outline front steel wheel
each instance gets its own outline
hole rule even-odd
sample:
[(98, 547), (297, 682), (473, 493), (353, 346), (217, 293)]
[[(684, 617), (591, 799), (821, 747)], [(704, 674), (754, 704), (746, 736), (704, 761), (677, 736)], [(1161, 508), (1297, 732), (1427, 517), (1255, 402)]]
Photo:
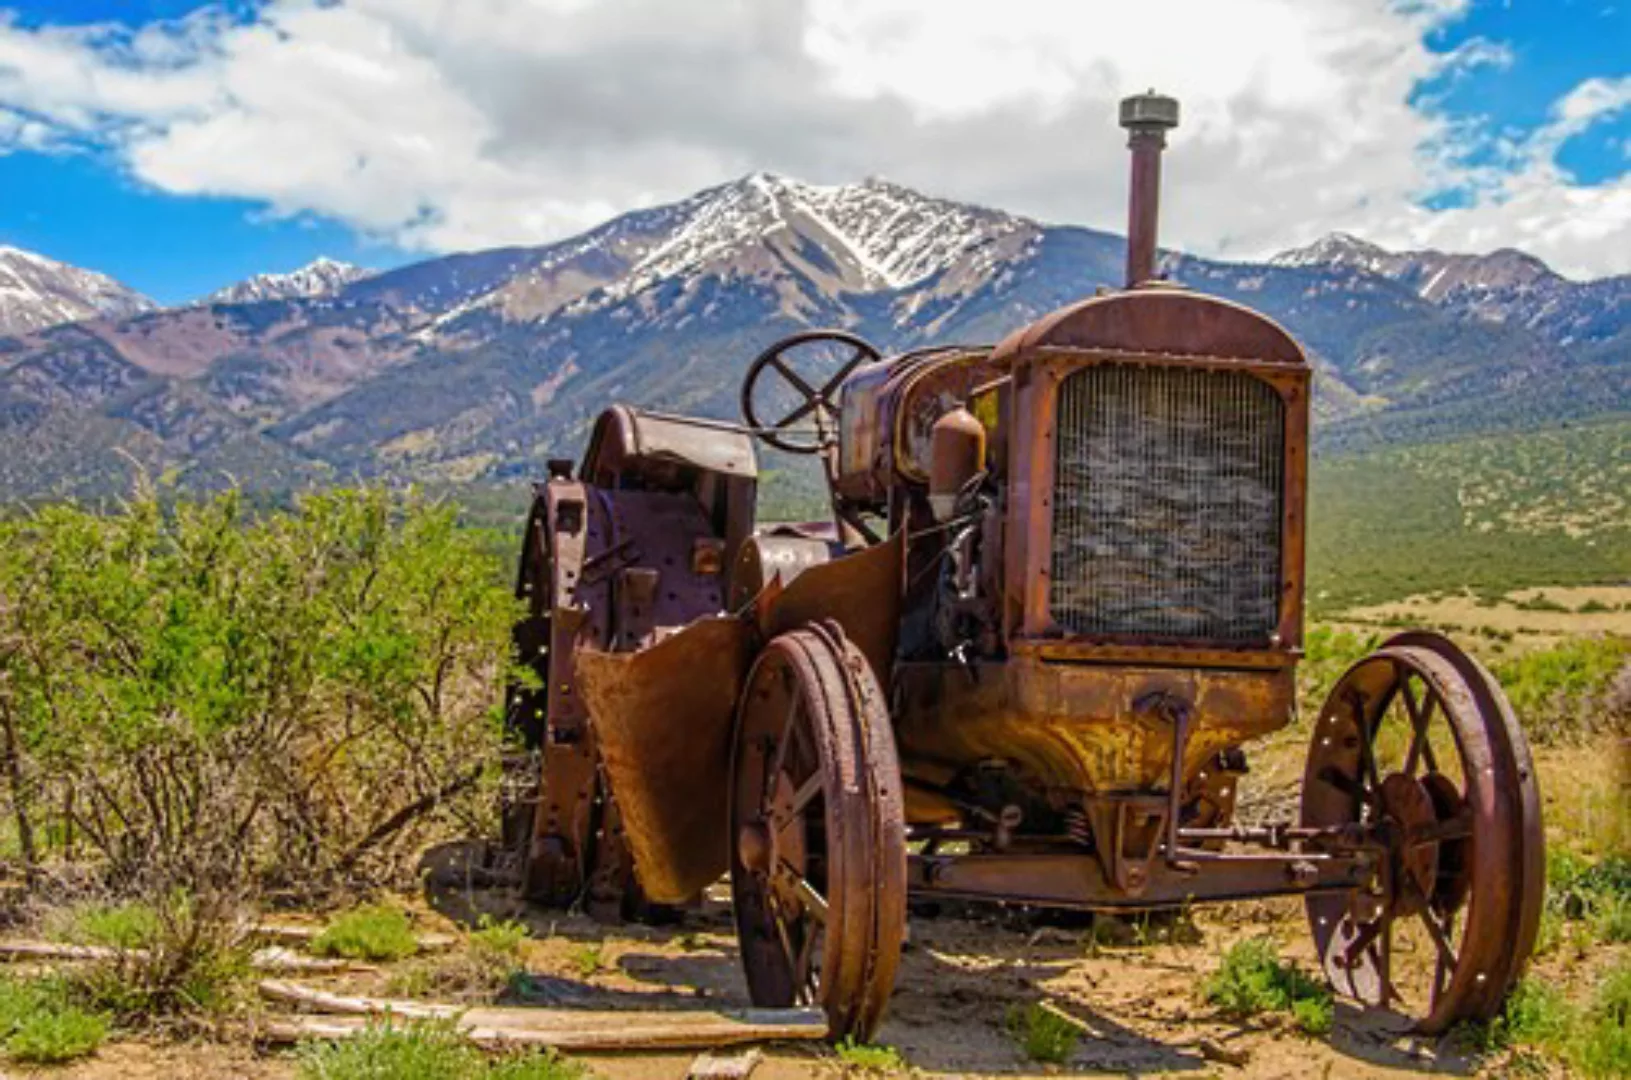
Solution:
[(866, 1039), (876, 1030), (891, 992), (905, 931), (906, 859), (901, 778), (887, 708), (867, 661), (831, 621), (780, 634), (763, 650), (749, 674), (740, 703), (733, 769), (731, 884), (743, 964), (752, 1000), (759, 1006), (815, 1005), (827, 1012), (830, 1037)]
[(1439, 1034), (1461, 1020), (1487, 1020), (1497, 1013), (1532, 951), (1544, 893), (1544, 854), (1539, 793), (1527, 744), (1501, 688), (1480, 665), (1439, 634), (1416, 632), (1396, 636), (1347, 671), (1328, 698), (1316, 724), (1304, 779), (1301, 822), (1307, 827), (1348, 827), (1351, 838), (1379, 853), (1379, 873), (1367, 889), (1309, 897), (1306, 908), (1324, 970), (1337, 991), (1370, 1006), (1395, 1009), (1425, 1034)]

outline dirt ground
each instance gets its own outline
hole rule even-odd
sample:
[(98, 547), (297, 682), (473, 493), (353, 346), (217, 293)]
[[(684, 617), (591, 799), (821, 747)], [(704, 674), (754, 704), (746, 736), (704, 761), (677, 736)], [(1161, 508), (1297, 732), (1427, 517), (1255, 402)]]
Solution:
[[(1202, 1001), (1198, 988), (1228, 946), (1244, 937), (1269, 935), (1289, 957), (1312, 969), (1314, 957), (1299, 902), (1286, 899), (1199, 909), (1192, 923), (1104, 923), (1099, 931), (1042, 924), (1017, 912), (986, 908), (915, 918), (888, 1017), (876, 1041), (895, 1047), (913, 1072), (950, 1075), (1178, 1075), (1236, 1077), (1387, 1077), (1431, 1073), (1502, 1075), (1500, 1062), (1478, 1062), (1453, 1040), (1423, 1041), (1407, 1034), (1398, 1015), (1361, 1011), (1339, 1001), (1333, 1031), (1320, 1039), (1299, 1034), (1283, 1016), (1231, 1023)], [(678, 927), (601, 926), (581, 916), (517, 908), (507, 893), (443, 887), (409, 902), (424, 930), (447, 931), (472, 924), (479, 913), (524, 917), (531, 931), (522, 959), (541, 1000), (556, 1007), (677, 1009), (747, 1005), (724, 889), (718, 889)], [(39, 1073), (68, 1080), (189, 1080), (220, 1077), (293, 1078), (298, 1068), (289, 1051), (258, 1050), (240, 1036), (223, 1042), (110, 1044), (89, 1062)], [(1590, 848), (1594, 836), (1619, 845), (1631, 803), (1631, 783), (1623, 759), (1590, 747), (1538, 755), (1550, 836)], [(1011, 1008), (1042, 1001), (1080, 1021), (1084, 1034), (1066, 1067), (1043, 1067), (1027, 1061), (1005, 1024)], [(1609, 964), (1626, 964), (1631, 945), (1553, 948), (1531, 968), (1544, 980), (1582, 993)], [(841, 1075), (845, 1067), (820, 1043), (769, 1046), (754, 1080)], [(585, 1055), (592, 1073), (612, 1080), (683, 1078), (693, 1053)], [(1272, 741), (1259, 758), (1258, 780), (1274, 784), (1301, 750), (1289, 736)], [(326, 988), (385, 996), (395, 971), (387, 970), (315, 980)], [(10, 1076), (36, 1075), (10, 1066)]]
[[(1153, 925), (1143, 931), (1153, 943), (1138, 944), (1138, 926), (1122, 927), (1122, 945), (1094, 945), (1091, 931), (1030, 926), (1003, 914), (915, 919), (890, 1012), (877, 1041), (893, 1046), (914, 1070), (932, 1074), (1017, 1075), (1067, 1072), (1126, 1076), (1159, 1073), (1252, 1077), (1383, 1077), (1435, 1072), (1471, 1075), (1478, 1063), (1452, 1047), (1401, 1035), (1397, 1016), (1364, 1013), (1339, 1003), (1334, 1031), (1322, 1040), (1300, 1035), (1279, 1018), (1265, 1017), (1245, 1025), (1224, 1020), (1200, 1000), (1196, 989), (1230, 941), (1268, 933), (1284, 943), (1286, 954), (1310, 965), (1313, 959), (1295, 902), (1239, 904), (1198, 915), (1192, 934)], [(551, 935), (528, 946), (528, 969), (565, 988), (572, 1003), (591, 1008), (746, 1005), (727, 909), (711, 902), (679, 929), (603, 928), (574, 915), (536, 928)], [(105, 1047), (94, 1060), (48, 1073), (64, 1080), (189, 1080), (220, 1077), (283, 1078), (295, 1076), (295, 1063), (287, 1052), (258, 1053), (246, 1044), (146, 1044), (125, 1042)], [(1081, 1021), (1085, 1033), (1067, 1067), (1045, 1069), (1027, 1061), (1004, 1025), (1010, 1007), (1043, 1000)], [(592, 1072), (612, 1080), (654, 1080), (683, 1077), (693, 1053), (587, 1055)], [(844, 1068), (819, 1044), (770, 1046), (755, 1080), (839, 1074)], [(587, 943), (599, 943), (604, 971), (583, 979), (573, 957)], [(326, 984), (357, 991), (382, 990), (383, 976), (352, 976)], [(1214, 1059), (1244, 1057), (1243, 1067)]]

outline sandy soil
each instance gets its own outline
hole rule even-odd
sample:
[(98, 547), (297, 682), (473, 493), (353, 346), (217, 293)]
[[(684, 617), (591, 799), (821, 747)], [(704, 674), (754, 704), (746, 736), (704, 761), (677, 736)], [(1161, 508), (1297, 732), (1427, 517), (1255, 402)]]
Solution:
[[(1269, 935), (1287, 955), (1312, 968), (1311, 945), (1297, 901), (1265, 901), (1200, 910), (1193, 924), (1106, 924), (1099, 930), (1063, 928), (992, 908), (915, 917), (890, 1012), (877, 1040), (896, 1047), (914, 1072), (961, 1075), (1092, 1074), (1269, 1077), (1383, 1077), (1436, 1073), (1500, 1075), (1500, 1063), (1478, 1063), (1450, 1041), (1413, 1039), (1396, 1014), (1363, 1012), (1339, 1002), (1334, 1031), (1319, 1040), (1299, 1034), (1281, 1016), (1232, 1023), (1203, 1002), (1197, 989), (1229, 945), (1244, 937)], [(727, 906), (718, 891), (678, 927), (600, 926), (583, 917), (536, 910), (523, 913), (533, 932), (523, 955), (535, 994), (554, 1006), (595, 1008), (747, 1005)], [(40, 1074), (77, 1080), (295, 1077), (296, 1065), (289, 1052), (258, 1052), (242, 1042), (153, 1045), (126, 1041), (104, 1048), (93, 1061)], [(1599, 750), (1545, 752), (1539, 759), (1550, 831), (1605, 835), (1589, 815), (1605, 811), (1624, 818), (1625, 765)], [(1044, 1069), (1027, 1060), (1005, 1026), (1011, 1007), (1043, 1001), (1079, 1020), (1085, 1033), (1067, 1067)], [(426, 930), (450, 930), (480, 913), (519, 914), (512, 899), (502, 893), (448, 888), (415, 905)], [(1593, 946), (1589, 949), (1557, 948), (1535, 963), (1539, 977), (1583, 993), (1605, 967), (1631, 958), (1631, 946)], [(820, 1044), (770, 1046), (754, 1080), (841, 1075), (845, 1068)], [(615, 1080), (683, 1078), (693, 1054), (592, 1055), (585, 1059), (594, 1073)], [(394, 971), (331, 977), (322, 985), (362, 993), (387, 994)], [(1299, 753), (1289, 740), (1258, 759), (1265, 766)], [(593, 955), (600, 967), (585, 975), (585, 957)], [(15, 1067), (3, 1075), (32, 1075)], [(1267, 766), (1259, 779), (1279, 775)]]

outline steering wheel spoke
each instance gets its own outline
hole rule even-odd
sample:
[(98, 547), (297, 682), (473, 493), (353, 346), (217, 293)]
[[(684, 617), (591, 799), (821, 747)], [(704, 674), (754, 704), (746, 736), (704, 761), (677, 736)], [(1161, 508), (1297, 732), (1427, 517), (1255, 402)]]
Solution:
[[(790, 453), (818, 453), (829, 447), (838, 395), (846, 378), (862, 363), (880, 358), (878, 350), (859, 336), (840, 330), (813, 330), (794, 334), (775, 343), (751, 363), (741, 390), (741, 404), (744, 421), (765, 443)], [(796, 396), (801, 401), (770, 424), (763, 421), (771, 396)], [(849, 351), (835, 369), (823, 362), (835, 346)], [(771, 382), (764, 377), (773, 371), (781, 393), (777, 395)], [(802, 422), (813, 416), (814, 434), (807, 433)]]

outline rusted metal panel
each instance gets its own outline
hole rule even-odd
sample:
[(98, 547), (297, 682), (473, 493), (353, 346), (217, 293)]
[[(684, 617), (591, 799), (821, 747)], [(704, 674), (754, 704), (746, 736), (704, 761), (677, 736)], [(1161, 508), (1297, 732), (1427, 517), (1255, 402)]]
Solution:
[(784, 588), (769, 586), (756, 603), (760, 629), (765, 638), (823, 619), (833, 619), (867, 658), (881, 685), (888, 685), (899, 627), (906, 534), (898, 532), (880, 544), (823, 564), (809, 566)]
[(1199, 357), (1237, 358), (1297, 365), (1307, 364), (1304, 352), (1289, 333), (1271, 319), (1240, 304), (1173, 287), (1151, 287), (1093, 297), (1060, 309), (1011, 334), (993, 350), (992, 361), (1007, 369), (1014, 369), (1025, 355), (1046, 347)]
[(978, 663), (969, 668), (931, 663), (897, 664), (896, 731), (904, 768), (912, 776), (922, 761), (961, 767), (992, 759), (1012, 761), (1041, 788), (1073, 793), (1160, 791), (1169, 788), (1175, 736), (1173, 723), (1151, 704), (1168, 699), (1187, 703), (1191, 717), (1182, 773), (1188, 783), (1221, 751), (1284, 726), (1290, 717), (1295, 687), (1290, 669), (1250, 671), (1052, 663), (1023, 650), (1003, 662)]
[(593, 483), (605, 485), (608, 476), (626, 470), (635, 461), (670, 462), (729, 476), (757, 477), (757, 458), (752, 436), (734, 425), (617, 405), (607, 409), (598, 420), (581, 468), (583, 477)]
[(735, 618), (703, 619), (645, 649), (623, 654), (580, 649), (576, 671), (594, 723), (603, 766), (620, 810), (639, 881), (649, 898), (660, 903), (683, 903), (724, 872), (727, 866), (726, 823), (730, 742), (741, 681), (749, 661), (750, 624)]
[(835, 533), (832, 539), (793, 535), (760, 534), (744, 543), (731, 570), (728, 588), (728, 606), (731, 611), (740, 612), (760, 594), (773, 581), (778, 581), (785, 587), (810, 568), (830, 561), (839, 554)]

